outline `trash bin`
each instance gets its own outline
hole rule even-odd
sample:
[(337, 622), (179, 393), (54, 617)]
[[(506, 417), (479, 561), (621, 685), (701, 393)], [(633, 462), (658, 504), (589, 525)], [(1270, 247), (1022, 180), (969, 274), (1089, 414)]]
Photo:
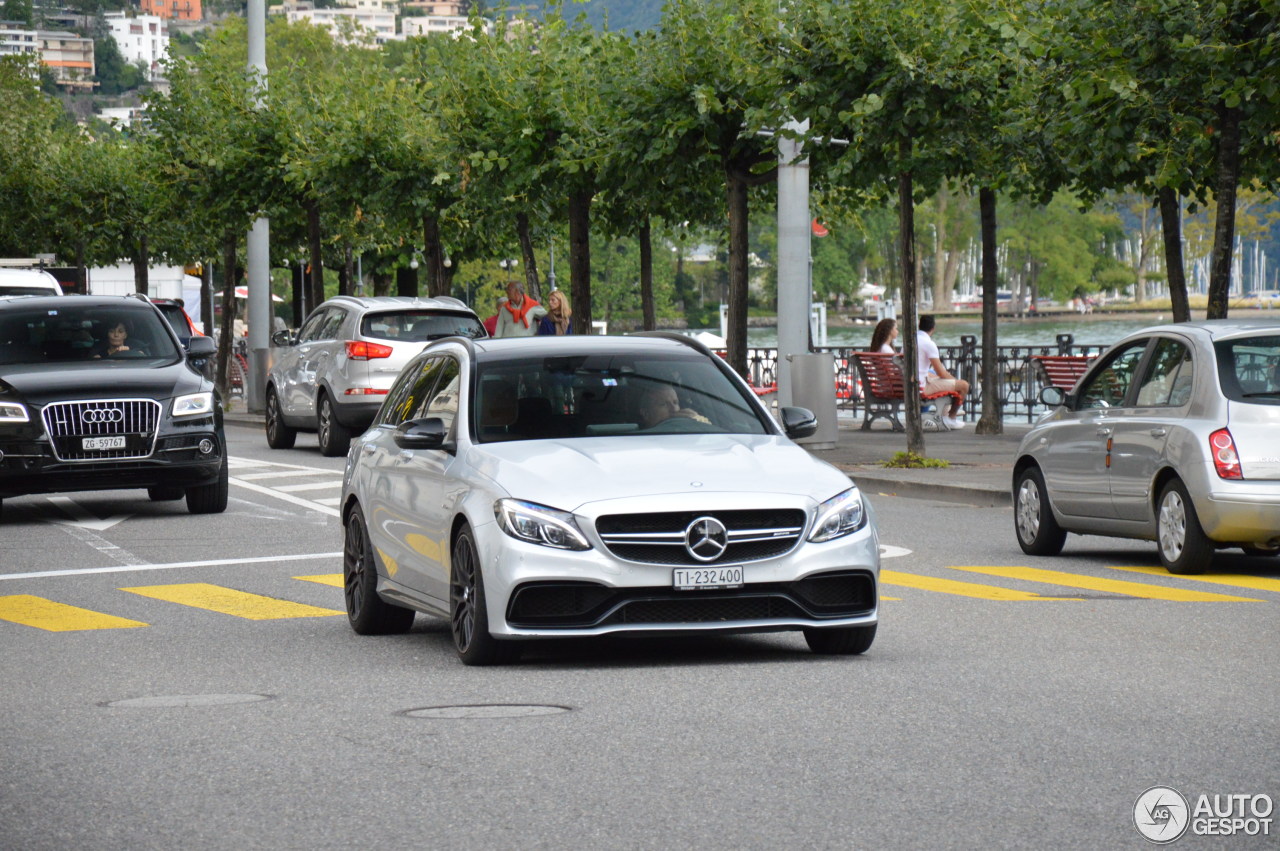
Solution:
[(837, 443), (838, 429), (835, 388), (835, 363), (833, 353), (790, 354), (791, 385), (793, 404), (810, 410), (815, 416), (818, 427), (814, 435), (795, 441), (807, 448), (817, 450), (834, 449)]

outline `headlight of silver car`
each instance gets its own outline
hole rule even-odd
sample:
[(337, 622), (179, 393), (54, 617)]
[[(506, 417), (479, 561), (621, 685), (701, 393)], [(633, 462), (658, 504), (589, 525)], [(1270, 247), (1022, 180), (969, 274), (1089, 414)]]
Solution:
[(29, 417), (25, 406), (19, 403), (5, 402), (0, 402), (0, 423), (21, 423), (28, 422)]
[(513, 499), (500, 499), (494, 505), (495, 515), (501, 528), (509, 535), (521, 541), (567, 550), (586, 550), (592, 547), (577, 526), (572, 514), (545, 506)]
[(853, 487), (825, 501), (818, 507), (817, 518), (809, 538), (810, 542), (824, 542), (849, 534), (861, 528), (866, 520), (866, 512), (860, 492), (857, 488)]
[(173, 404), (173, 417), (179, 417), (190, 416), (210, 413), (213, 409), (213, 395), (210, 391), (176, 397)]

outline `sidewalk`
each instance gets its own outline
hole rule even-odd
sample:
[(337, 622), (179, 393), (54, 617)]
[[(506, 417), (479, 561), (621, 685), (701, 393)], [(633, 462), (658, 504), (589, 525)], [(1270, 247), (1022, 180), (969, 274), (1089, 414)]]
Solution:
[(962, 430), (947, 432), (925, 432), (924, 439), (926, 457), (949, 461), (948, 468), (886, 468), (881, 464), (907, 449), (906, 433), (891, 431), (886, 423), (876, 423), (872, 430), (862, 432), (858, 421), (841, 421), (835, 449), (814, 450), (812, 454), (846, 471), (865, 492), (989, 506), (1007, 506), (1012, 504), (1012, 467), (1016, 449), (1030, 425), (1006, 423), (1002, 435), (979, 435), (974, 433), (974, 422), (968, 422)]
[[(1018, 444), (1030, 425), (1006, 423), (1002, 435), (976, 435), (971, 421), (962, 430), (949, 432), (926, 432), (924, 436), (926, 457), (949, 461), (948, 468), (903, 469), (882, 467), (882, 463), (893, 458), (896, 453), (907, 451), (906, 433), (891, 431), (887, 423), (876, 423), (872, 430), (860, 431), (860, 421), (841, 419), (835, 449), (811, 450), (813, 455), (847, 472), (865, 492), (985, 506), (1007, 506), (1012, 504), (1012, 464)], [(245, 412), (242, 400), (236, 400), (236, 409), (225, 414), (226, 424), (263, 430), (263, 415)]]

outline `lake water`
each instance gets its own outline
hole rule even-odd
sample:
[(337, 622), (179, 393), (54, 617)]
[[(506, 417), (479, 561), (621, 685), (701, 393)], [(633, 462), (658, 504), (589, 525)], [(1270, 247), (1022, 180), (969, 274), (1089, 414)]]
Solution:
[[(1058, 317), (1029, 319), (1000, 318), (998, 328), (998, 345), (1006, 346), (1054, 345), (1059, 334), (1072, 334), (1076, 345), (1109, 346), (1130, 332), (1171, 320), (1171, 315), (1150, 314), (1142, 317), (1118, 317), (1095, 315), (1080, 319)], [(938, 324), (933, 337), (936, 343), (943, 346), (960, 344), (962, 336), (973, 335), (981, 342), (982, 327), (980, 320), (942, 320)], [(827, 340), (829, 346), (865, 348), (869, 343), (874, 327), (873, 323), (859, 326), (829, 326)], [(748, 347), (775, 348), (777, 344), (777, 327), (748, 328)]]

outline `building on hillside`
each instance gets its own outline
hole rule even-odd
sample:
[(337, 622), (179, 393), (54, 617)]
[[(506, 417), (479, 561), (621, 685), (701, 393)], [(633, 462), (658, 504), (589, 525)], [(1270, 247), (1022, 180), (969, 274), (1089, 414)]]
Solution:
[(126, 12), (107, 12), (104, 17), (111, 30), (112, 36), (126, 62), (133, 63), (141, 62), (146, 70), (148, 80), (153, 81), (161, 77), (161, 62), (168, 57), (169, 40), (167, 20), (154, 15), (126, 16)]
[(201, 0), (141, 0), (141, 10), (144, 14), (157, 16), (161, 18), (188, 21), (198, 21), (202, 19), (202, 11)]
[(42, 30), (38, 32), (42, 63), (52, 70), (56, 84), (70, 91), (91, 92), (98, 85), (93, 79), (95, 71), (94, 43), (92, 39), (78, 36), (72, 32)]
[(463, 13), (461, 0), (403, 0), (402, 5), (407, 14), (413, 14), (417, 16), (450, 17), (466, 17)]
[[(404, 37), (417, 37), (441, 34), (454, 34), (467, 31), (470, 26), (469, 19), (465, 16), (424, 15), (422, 16), (406, 16), (401, 19), (402, 33)], [(492, 34), (494, 26), (490, 23), (485, 26), (485, 32)]]
[(20, 54), (38, 55), (40, 50), (37, 31), (21, 27), (16, 22), (0, 21), (0, 57)]
[(376, 45), (404, 38), (396, 30), (396, 17), (394, 11), (371, 8), (348, 8), (306, 9), (298, 8), (285, 7), (285, 14), (289, 23), (308, 21), (314, 25), (327, 28), (337, 42), (355, 41), (360, 36), (367, 34), (372, 36)]
[(134, 107), (103, 107), (97, 110), (96, 116), (118, 130), (122, 130), (130, 128), (137, 124), (141, 126), (146, 126), (146, 111), (145, 107), (132, 106)]

